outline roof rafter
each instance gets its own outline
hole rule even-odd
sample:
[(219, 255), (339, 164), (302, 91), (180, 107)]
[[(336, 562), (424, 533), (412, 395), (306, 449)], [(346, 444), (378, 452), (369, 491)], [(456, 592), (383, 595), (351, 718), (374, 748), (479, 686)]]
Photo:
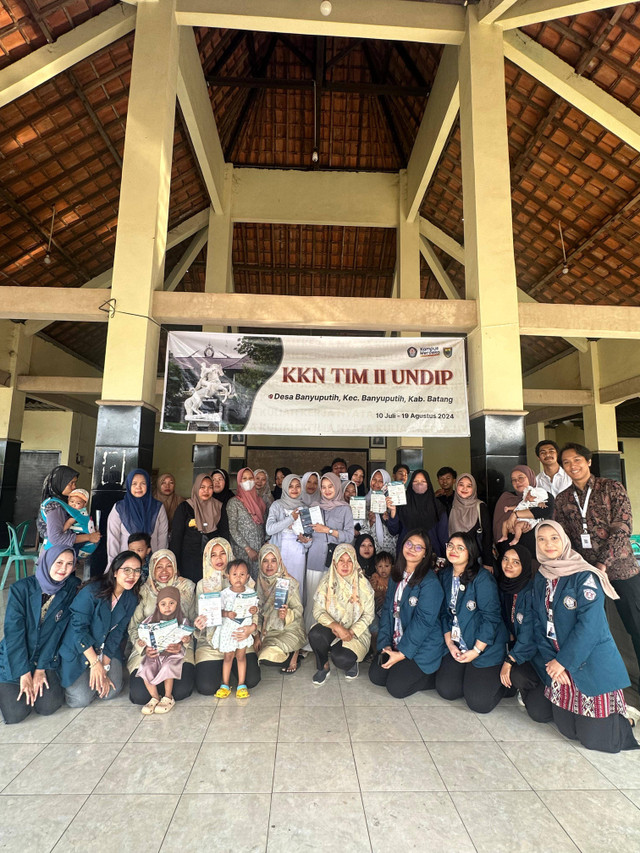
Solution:
[(493, 22), (505, 29), (510, 30), (556, 19), (569, 17), (593, 11), (597, 11), (627, 4), (627, 0), (564, 0), (519, 0), (514, 4), (510, 4), (509, 8)]

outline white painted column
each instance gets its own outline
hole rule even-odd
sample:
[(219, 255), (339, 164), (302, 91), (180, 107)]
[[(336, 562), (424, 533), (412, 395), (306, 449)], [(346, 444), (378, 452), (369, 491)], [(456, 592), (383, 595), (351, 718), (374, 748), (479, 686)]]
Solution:
[(116, 302), (116, 311), (109, 324), (102, 396), (104, 401), (154, 404), (159, 334), (159, 327), (149, 319), (154, 291), (162, 288), (164, 269), (173, 146), (178, 58), (178, 28), (175, 16), (175, 0), (139, 0), (138, 4), (124, 152), (124, 157), (111, 295)]
[(467, 8), (466, 33), (459, 52), (460, 110), (464, 215), (466, 297), (477, 300), (479, 324), (468, 336), (470, 403), (471, 414), (483, 412), (522, 413), (523, 405), (517, 293), (513, 241), (502, 33), (497, 26), (478, 23), (476, 6)]
[(601, 386), (600, 371), (600, 355), (598, 342), (589, 341), (587, 353), (579, 353), (581, 386), (594, 392), (594, 403), (583, 407), (585, 442), (590, 449), (599, 451), (618, 453), (618, 442), (616, 420), (616, 405), (599, 403), (599, 390)]

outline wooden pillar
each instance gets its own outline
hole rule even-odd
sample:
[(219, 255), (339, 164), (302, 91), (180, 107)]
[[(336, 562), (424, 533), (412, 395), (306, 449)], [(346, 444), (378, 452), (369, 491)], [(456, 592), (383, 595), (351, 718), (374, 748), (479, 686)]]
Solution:
[(24, 412), (25, 394), (16, 389), (17, 375), (28, 372), (32, 338), (25, 336), (23, 324), (3, 320), (0, 324), (0, 542), (3, 546), (9, 542), (5, 522), (13, 523), (20, 455), (22, 427)]

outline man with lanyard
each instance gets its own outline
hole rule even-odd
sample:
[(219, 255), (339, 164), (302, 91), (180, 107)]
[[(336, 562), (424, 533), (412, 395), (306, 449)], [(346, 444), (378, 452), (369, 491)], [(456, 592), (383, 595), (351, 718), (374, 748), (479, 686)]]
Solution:
[(558, 460), (559, 452), (559, 448), (555, 441), (544, 439), (536, 445), (535, 452), (543, 467), (543, 471), (536, 476), (536, 485), (551, 494), (556, 498), (558, 494), (571, 486), (571, 480), (567, 473), (560, 466)]
[(590, 471), (592, 452), (587, 448), (574, 442), (564, 446), (560, 454), (560, 463), (573, 484), (555, 498), (554, 519), (561, 524), (569, 537), (573, 548), (588, 562), (605, 571), (620, 598), (615, 603), (624, 626), (631, 637), (638, 662), (640, 667), (640, 569), (633, 553), (630, 538), (632, 530), (632, 512), (628, 494), (621, 483), (612, 479), (596, 477)]

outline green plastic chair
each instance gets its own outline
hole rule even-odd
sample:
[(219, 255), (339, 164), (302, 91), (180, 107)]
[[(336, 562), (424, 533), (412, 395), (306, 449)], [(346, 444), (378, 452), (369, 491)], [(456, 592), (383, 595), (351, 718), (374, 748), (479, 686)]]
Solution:
[(19, 579), (22, 568), (24, 568), (24, 576), (27, 577), (28, 573), (28, 565), (30, 561), (34, 563), (34, 571), (37, 560), (37, 554), (27, 554), (21, 550), (16, 529), (12, 524), (6, 522), (10, 540), (8, 552), (3, 553), (2, 558), (8, 557), (0, 584), (0, 592), (4, 589), (6, 579), (12, 564), (15, 564), (15, 580)]
[(24, 545), (31, 522), (28, 518), (27, 520), (21, 522), (17, 525), (15, 527), (18, 542), (20, 550), (23, 551), (24, 549)]

